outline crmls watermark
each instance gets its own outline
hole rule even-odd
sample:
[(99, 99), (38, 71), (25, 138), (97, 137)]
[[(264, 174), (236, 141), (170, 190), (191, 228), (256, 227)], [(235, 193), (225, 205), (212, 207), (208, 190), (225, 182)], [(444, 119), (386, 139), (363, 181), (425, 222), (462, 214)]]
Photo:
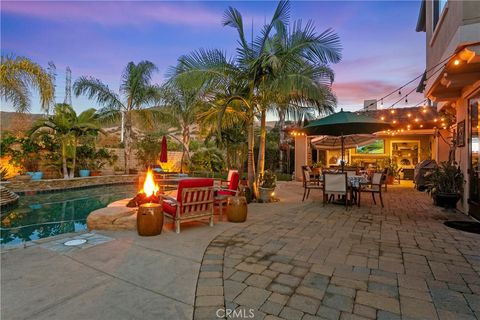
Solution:
[(245, 308), (233, 310), (234, 309), (225, 309), (221, 308), (223, 309), (219, 309), (216, 311), (216, 315), (218, 318), (237, 319), (252, 319), (255, 317), (254, 313), (254, 309), (243, 309)]

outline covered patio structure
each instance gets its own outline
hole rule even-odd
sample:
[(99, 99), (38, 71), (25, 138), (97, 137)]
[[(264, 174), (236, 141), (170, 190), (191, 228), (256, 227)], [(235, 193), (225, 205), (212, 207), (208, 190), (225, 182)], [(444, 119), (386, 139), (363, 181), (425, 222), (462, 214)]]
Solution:
[[(393, 161), (397, 167), (403, 168), (402, 177), (411, 179), (415, 165), (424, 160), (439, 160), (448, 157), (449, 147), (448, 142), (449, 132), (443, 129), (447, 120), (437, 113), (437, 108), (426, 106), (388, 109), (360, 110), (359, 113), (384, 121), (388, 121), (394, 129), (375, 133), (375, 148), (370, 148), (360, 145), (347, 149), (344, 156), (347, 164), (360, 167), (372, 166), (379, 169), (383, 167), (387, 160)], [(295, 141), (295, 180), (302, 181), (301, 167), (305, 165), (312, 165), (317, 162), (321, 162), (327, 168), (339, 166), (341, 158), (341, 151), (335, 147), (322, 146), (316, 143), (319, 139), (319, 135), (306, 135), (301, 128), (292, 128), (290, 132)]]

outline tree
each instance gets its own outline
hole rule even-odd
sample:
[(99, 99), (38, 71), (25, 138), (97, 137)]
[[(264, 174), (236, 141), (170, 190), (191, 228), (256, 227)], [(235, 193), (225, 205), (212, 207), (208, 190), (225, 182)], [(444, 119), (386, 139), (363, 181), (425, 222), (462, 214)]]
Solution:
[(144, 108), (151, 107), (160, 97), (160, 91), (158, 86), (150, 84), (153, 73), (158, 70), (155, 65), (149, 61), (142, 61), (137, 64), (129, 62), (122, 74), (120, 90), (118, 94), (112, 91), (108, 86), (97, 79), (93, 78), (81, 77), (75, 81), (73, 88), (76, 96), (84, 94), (90, 99), (95, 99), (97, 103), (104, 107), (99, 111), (101, 119), (108, 120), (124, 118), (124, 148), (125, 172), (128, 173), (129, 169), (129, 160), (132, 149), (132, 126), (134, 117), (139, 117), (143, 120), (143, 125), (148, 126), (152, 124), (152, 111)]
[[(99, 126), (96, 118), (95, 109), (88, 109), (77, 116), (75, 111), (69, 104), (57, 104), (54, 110), (54, 114), (45, 118), (38, 119), (27, 133), (31, 136), (40, 132), (48, 131), (52, 132), (55, 138), (59, 141), (61, 146), (62, 168), (64, 179), (73, 178), (76, 164), (76, 149), (80, 138), (97, 134), (103, 132)], [(68, 168), (67, 160), (70, 155), (72, 162), (69, 172)]]
[(18, 112), (28, 112), (31, 106), (30, 95), (30, 89), (34, 89), (39, 91), (42, 109), (46, 110), (54, 99), (54, 86), (51, 78), (45, 70), (39, 65), (28, 59), (23, 57), (5, 56), (2, 55), (0, 69), (0, 90), (2, 98), (7, 102), (12, 103), (13, 108)]
[(177, 77), (187, 78), (193, 83), (200, 81), (211, 87), (215, 101), (223, 103), (218, 116), (219, 128), (226, 110), (234, 104), (240, 104), (242, 113), (247, 122), (248, 168), (248, 177), (249, 185), (256, 194), (254, 154), (254, 121), (258, 115), (260, 122), (260, 139), (258, 163), (258, 177), (263, 173), (264, 165), (266, 126), (266, 115), (269, 110), (275, 108), (282, 110), (287, 109), (314, 108), (322, 112), (331, 112), (331, 104), (335, 99), (328, 85), (333, 79), (333, 71), (327, 66), (327, 62), (337, 62), (341, 59), (339, 37), (329, 29), (317, 36), (311, 21), (303, 28), (301, 22), (295, 22), (289, 33), (290, 6), (288, 1), (280, 1), (269, 23), (262, 28), (260, 35), (250, 42), (246, 40), (242, 16), (239, 11), (231, 7), (225, 12), (223, 25), (235, 28), (238, 34), (238, 45), (235, 58), (231, 61), (226, 58), (224, 53), (218, 50), (199, 50), (180, 58), (175, 72)]
[(181, 135), (182, 152), (181, 167), (183, 168), (184, 163), (190, 163), (190, 152), (189, 148), (191, 137), (193, 127), (197, 120), (197, 116), (202, 105), (205, 105), (204, 98), (205, 94), (203, 85), (197, 86), (191, 86), (185, 81), (181, 79), (173, 78), (162, 86), (161, 93), (162, 99), (164, 103), (163, 107), (158, 109), (157, 118), (173, 126)]

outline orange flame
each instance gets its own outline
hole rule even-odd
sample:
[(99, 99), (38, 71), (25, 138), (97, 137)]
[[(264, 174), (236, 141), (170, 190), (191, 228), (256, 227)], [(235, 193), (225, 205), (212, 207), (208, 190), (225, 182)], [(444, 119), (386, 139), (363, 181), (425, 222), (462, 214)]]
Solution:
[(149, 168), (146, 175), (143, 187), (143, 189), (141, 192), (146, 194), (147, 197), (154, 195), (159, 191), (159, 188), (157, 184), (155, 183), (154, 178), (153, 171)]

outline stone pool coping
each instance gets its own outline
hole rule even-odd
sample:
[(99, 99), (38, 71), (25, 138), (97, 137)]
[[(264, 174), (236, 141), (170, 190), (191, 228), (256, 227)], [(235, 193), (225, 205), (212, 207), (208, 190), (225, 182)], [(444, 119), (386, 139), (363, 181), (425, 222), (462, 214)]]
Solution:
[(56, 192), (66, 190), (78, 189), (104, 185), (127, 184), (138, 183), (138, 175), (134, 175), (112, 175), (104, 176), (82, 177), (78, 177), (70, 179), (55, 179), (33, 180), (28, 181), (12, 180), (0, 183), (3, 186), (20, 195), (29, 195), (46, 192)]

